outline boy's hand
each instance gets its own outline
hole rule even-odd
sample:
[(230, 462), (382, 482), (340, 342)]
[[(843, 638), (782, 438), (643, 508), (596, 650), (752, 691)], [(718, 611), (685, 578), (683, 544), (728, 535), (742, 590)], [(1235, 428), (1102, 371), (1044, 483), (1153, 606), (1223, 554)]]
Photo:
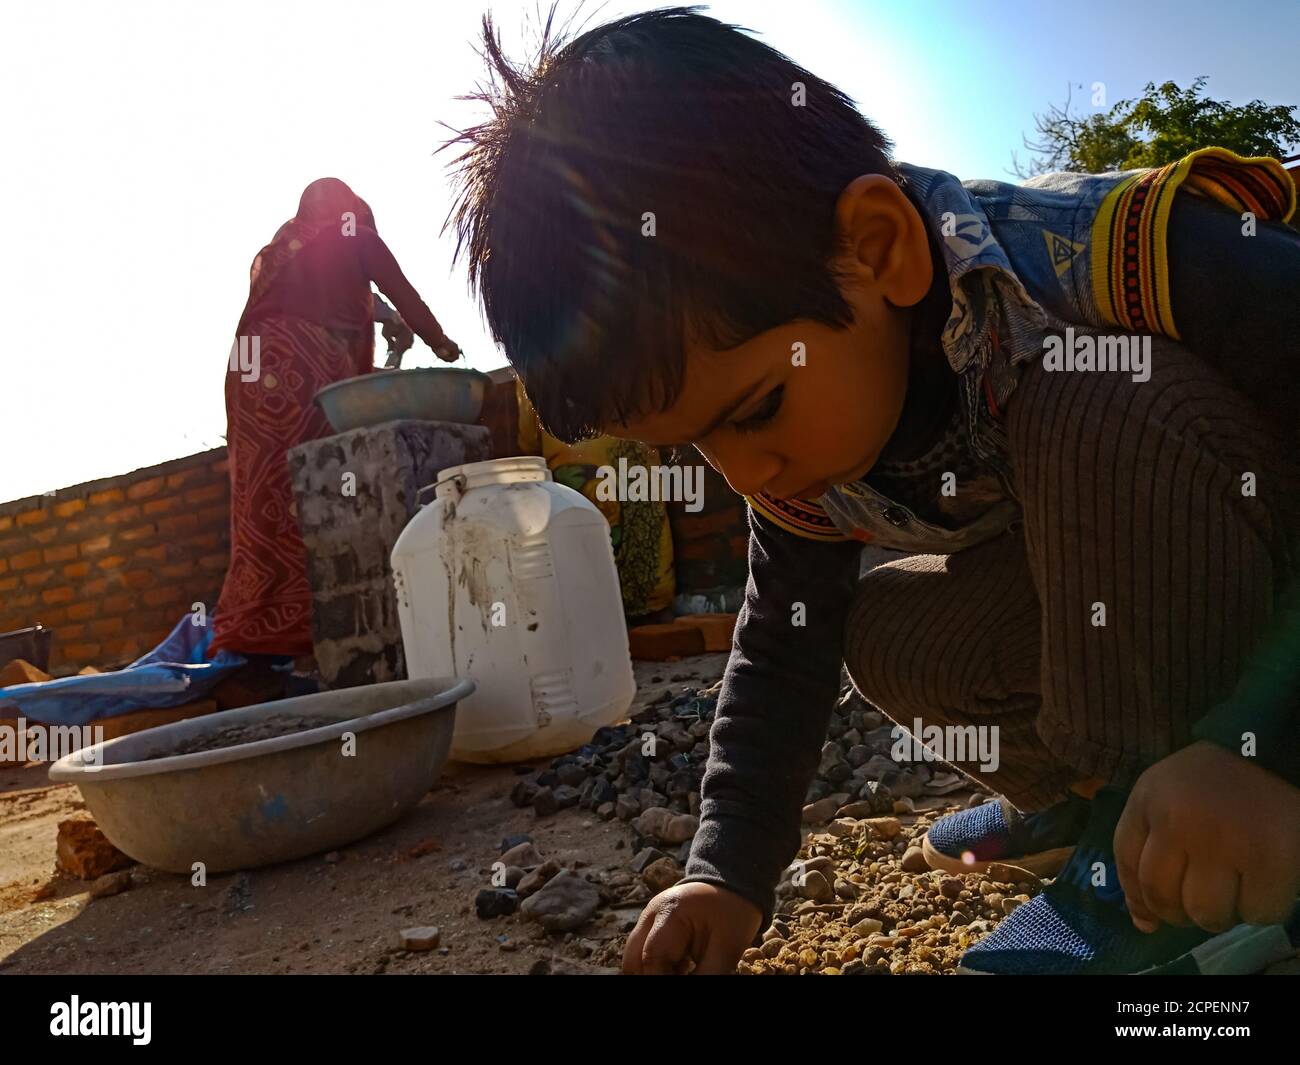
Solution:
[(1300, 885), (1300, 791), (1272, 773), (1216, 745), (1200, 741), (1159, 761), (1139, 777), (1117, 826), (1114, 841), (1118, 873), (1134, 925), (1144, 932), (1153, 932), (1161, 920), (1174, 925), (1190, 921), (1209, 931), (1222, 932), (1238, 923), (1273, 924), (1282, 922), (1293, 908)]
[(759, 909), (746, 899), (732, 891), (709, 884), (691, 882), (670, 888), (653, 898), (643, 911), (626, 944), (623, 960), (624, 974), (667, 975), (692, 973), (702, 975), (730, 974), (758, 931), (762, 915)]

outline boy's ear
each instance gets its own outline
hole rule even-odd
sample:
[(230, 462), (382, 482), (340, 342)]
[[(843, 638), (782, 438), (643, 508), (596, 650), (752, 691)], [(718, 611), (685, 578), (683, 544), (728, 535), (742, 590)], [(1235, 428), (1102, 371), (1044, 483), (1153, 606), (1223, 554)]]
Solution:
[(897, 183), (884, 175), (866, 174), (854, 178), (841, 192), (836, 205), (836, 225), (845, 257), (844, 265), (851, 271), (856, 268), (863, 280), (895, 307), (909, 307), (919, 303), (929, 290), (933, 273), (928, 236), (921, 216)]

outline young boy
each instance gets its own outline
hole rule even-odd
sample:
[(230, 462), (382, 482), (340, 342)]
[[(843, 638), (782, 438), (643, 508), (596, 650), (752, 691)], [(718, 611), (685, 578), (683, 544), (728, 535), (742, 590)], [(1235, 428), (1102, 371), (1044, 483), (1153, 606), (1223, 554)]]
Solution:
[[(505, 59), (485, 19), (492, 119), (465, 133), (455, 224), (490, 325), (549, 431), (565, 440), (603, 432), (660, 445), (691, 442), (750, 504), (750, 578), (717, 708), (696, 836), (684, 880), (652, 901), (627, 942), (627, 971), (728, 973), (772, 916), (774, 884), (799, 847), (801, 802), (817, 767), (843, 660), (859, 690), (897, 722), (989, 727), (1001, 748), (995, 772), (964, 766), (1007, 799), (939, 822), (926, 839), (931, 864), (973, 870), (994, 859), (1029, 864), (1075, 849), (1051, 887), (966, 953), (965, 969), (982, 972), (1103, 972), (1193, 965), (1202, 943), (1242, 921), (1264, 926), (1288, 920), (1300, 885), (1300, 766), (1295, 596), (1281, 601), (1298, 559), (1295, 356), (1300, 335), (1300, 237), (1277, 222), (1295, 211), (1295, 187), (1278, 163), (1208, 150), (1163, 170), (1094, 176), (1057, 173), (1018, 188), (891, 162), (885, 139), (839, 91), (748, 35), (684, 8), (620, 18), (561, 45), (545, 41), (536, 67), (522, 71)], [(857, 581), (863, 542), (910, 552)], [(1288, 936), (1271, 928), (1265, 952)]]

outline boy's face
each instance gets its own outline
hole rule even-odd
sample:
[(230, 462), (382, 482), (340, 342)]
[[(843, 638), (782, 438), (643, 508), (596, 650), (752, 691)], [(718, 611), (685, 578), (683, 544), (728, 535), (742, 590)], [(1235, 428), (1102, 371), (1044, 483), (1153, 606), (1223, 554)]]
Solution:
[(870, 470), (898, 422), (908, 383), (910, 308), (924, 296), (933, 274), (923, 221), (895, 183), (884, 177), (866, 174), (847, 186), (837, 206), (837, 221), (850, 249), (841, 264), (847, 277), (841, 291), (854, 310), (854, 322), (843, 330), (803, 319), (778, 326), (723, 352), (688, 339), (685, 378), (680, 397), (667, 411), (646, 415), (607, 430), (612, 435), (657, 444), (694, 444), (737, 493), (750, 495), (763, 491), (780, 498), (817, 498), (833, 485), (857, 480)]

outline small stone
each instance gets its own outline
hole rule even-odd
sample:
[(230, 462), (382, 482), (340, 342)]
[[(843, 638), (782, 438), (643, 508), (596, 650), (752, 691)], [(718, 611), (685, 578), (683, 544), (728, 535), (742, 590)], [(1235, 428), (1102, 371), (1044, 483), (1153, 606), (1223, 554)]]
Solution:
[(877, 817), (866, 820), (866, 825), (875, 833), (885, 840), (892, 840), (902, 832), (902, 823), (895, 817)]
[(683, 877), (683, 871), (676, 861), (670, 857), (663, 857), (647, 866), (641, 874), (643, 881), (649, 889), (657, 894), (666, 890), (676, 884)]
[(558, 862), (552, 859), (545, 862), (526, 874), (518, 883), (515, 889), (520, 898), (525, 898), (535, 893), (548, 881), (560, 872), (562, 868)]
[(943, 896), (951, 900), (955, 900), (964, 887), (964, 883), (959, 877), (945, 877), (940, 880), (939, 889)]
[(450, 871), (455, 872), (463, 872), (468, 868), (465, 859), (457, 858), (452, 860), (448, 863)]
[(556, 775), (561, 785), (580, 787), (588, 778), (588, 773), (582, 766), (572, 763), (559, 767), (556, 771)]
[(474, 903), (477, 916), (481, 919), (486, 919), (513, 914), (519, 905), (519, 896), (516, 891), (506, 888), (486, 888), (480, 890), (475, 897)]
[(567, 785), (559, 785), (554, 788), (553, 795), (558, 809), (565, 809), (575, 806), (579, 803), (581, 795), (578, 789)]
[(650, 865), (667, 856), (661, 851), (652, 847), (646, 847), (636, 853), (629, 864), (633, 871), (640, 874)]
[(857, 820), (846, 818), (839, 818), (831, 821), (826, 830), (830, 835), (839, 838), (851, 837), (860, 831), (860, 825)]
[(436, 926), (418, 926), (401, 930), (399, 936), (402, 949), (410, 951), (425, 951), (432, 950), (438, 947), (440, 943), (440, 929)]
[(102, 875), (91, 882), (88, 891), (90, 897), (96, 899), (118, 894), (127, 890), (132, 886), (131, 874), (130, 870), (120, 870)]
[(992, 863), (987, 867), (986, 874), (991, 881), (1004, 884), (1036, 884), (1041, 883), (1040, 879), (1033, 873), (1011, 864), (999, 863)]
[(859, 957), (846, 962), (841, 970), (841, 975), (848, 976), (867, 975), (867, 966)]
[(545, 786), (537, 791), (532, 802), (533, 808), (538, 817), (550, 816), (557, 812), (559, 808), (554, 789)]
[(636, 799), (625, 794), (620, 794), (615, 801), (615, 816), (621, 820), (627, 821), (636, 817), (640, 810), (640, 804)]
[(133, 860), (111, 844), (93, 820), (86, 817), (79, 817), (62, 821), (58, 824), (56, 844), (56, 868), (84, 880), (94, 880), (103, 875), (133, 865)]
[(617, 805), (613, 802), (605, 802), (596, 807), (596, 815), (600, 818), (607, 821), (614, 818)]
[(323, 861), (328, 864), (338, 864), (341, 860), (341, 854), (337, 851), (330, 851), (323, 856)]
[(819, 903), (828, 902), (835, 896), (831, 886), (826, 877), (819, 870), (812, 870), (806, 872), (794, 886), (797, 892), (801, 897)]
[(929, 866), (921, 847), (910, 847), (904, 853), (901, 860), (901, 867), (905, 872), (916, 873), (928, 872)]
[(505, 873), (505, 886), (515, 890), (526, 874), (523, 868), (516, 866), (507, 866)]
[(599, 890), (592, 884), (570, 871), (565, 871), (554, 877), (540, 890), (526, 899), (520, 909), (524, 917), (537, 922), (548, 932), (572, 931), (584, 925), (595, 913), (600, 901)]
[(833, 817), (839, 809), (840, 803), (839, 796), (831, 795), (804, 806), (802, 812), (802, 823), (807, 824), (819, 824), (827, 821)]
[(893, 806), (893, 812), (896, 814), (910, 814), (915, 813), (915, 804), (912, 797), (908, 796), (904, 796), (895, 800)]
[(763, 957), (769, 959), (775, 958), (787, 944), (787, 941), (778, 936), (765, 940), (760, 950)]
[(1020, 899), (1012, 897), (1003, 897), (1000, 905), (1004, 915), (1009, 915), (1018, 907), (1023, 904)]
[(858, 891), (856, 887), (851, 883), (842, 879), (836, 879), (833, 887), (834, 893), (837, 897), (851, 902), (857, 898)]
[(634, 822), (634, 826), (641, 835), (666, 844), (677, 844), (692, 839), (699, 826), (699, 819), (688, 814), (676, 814), (665, 807), (657, 806), (643, 811)]
[(528, 843), (532, 843), (532, 837), (525, 833), (518, 833), (504, 837), (499, 845), (499, 852), (503, 855), (522, 844)]
[(880, 920), (872, 918), (864, 918), (852, 925), (852, 930), (855, 935), (868, 937), (876, 933), (880, 932), (883, 926)]
[(532, 804), (539, 790), (538, 786), (534, 783), (525, 779), (521, 779), (516, 782), (511, 791), (510, 797), (512, 804), (518, 807), (528, 806)]
[(526, 869), (541, 865), (544, 860), (531, 841), (527, 841), (518, 844), (503, 852), (499, 860), (507, 866), (516, 866)]

